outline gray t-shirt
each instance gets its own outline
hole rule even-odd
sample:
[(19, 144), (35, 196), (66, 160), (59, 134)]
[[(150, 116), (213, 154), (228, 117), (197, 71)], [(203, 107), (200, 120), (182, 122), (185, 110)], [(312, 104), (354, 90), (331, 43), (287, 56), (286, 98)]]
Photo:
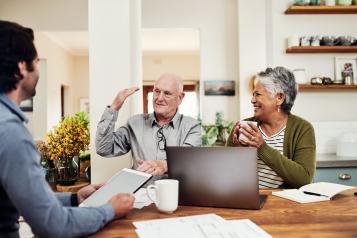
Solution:
[[(120, 127), (115, 131), (115, 125), (118, 115), (118, 111), (113, 111), (109, 106), (105, 110), (97, 127), (96, 138), (96, 150), (99, 155), (109, 157), (117, 156), (125, 154), (131, 150), (133, 161), (133, 167), (135, 170), (138, 166), (137, 160), (166, 160), (166, 155), (165, 146), (200, 146), (202, 142), (201, 135), (201, 125), (197, 120), (177, 113), (172, 119), (170, 123), (161, 128), (156, 121), (154, 114), (141, 114), (130, 117), (125, 125)], [(164, 145), (163, 140), (167, 143)]]

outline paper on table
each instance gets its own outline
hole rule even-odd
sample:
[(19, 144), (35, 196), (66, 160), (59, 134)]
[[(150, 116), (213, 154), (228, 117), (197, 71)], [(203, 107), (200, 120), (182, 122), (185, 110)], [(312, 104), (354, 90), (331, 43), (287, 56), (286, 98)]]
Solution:
[(211, 213), (211, 214), (196, 215), (192, 216), (179, 217), (160, 219), (156, 219), (143, 221), (133, 222), (133, 225), (137, 228), (151, 228), (176, 223), (174, 224), (187, 223), (192, 223), (196, 224), (205, 223), (209, 223), (216, 222), (225, 221), (223, 218), (215, 214)]
[[(147, 195), (146, 188), (140, 188), (134, 195), (135, 199), (133, 207), (138, 209), (142, 209), (144, 207), (149, 205), (153, 203), (149, 198)], [(149, 190), (150, 195), (155, 201), (156, 199), (156, 197), (155, 190)]]
[(184, 217), (161, 219), (132, 223), (138, 228), (136, 229), (137, 235), (141, 238), (162, 238), (166, 237), (175, 238), (189, 237), (200, 238), (271, 238), (271, 236), (254, 223), (247, 219), (241, 220), (233, 220), (227, 221), (215, 214), (207, 214), (201, 215)]

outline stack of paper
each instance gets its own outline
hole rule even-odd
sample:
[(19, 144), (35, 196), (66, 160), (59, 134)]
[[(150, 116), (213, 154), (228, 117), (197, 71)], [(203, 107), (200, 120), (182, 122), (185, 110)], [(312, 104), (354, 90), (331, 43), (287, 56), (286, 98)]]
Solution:
[(248, 219), (236, 220), (226, 220), (215, 214), (207, 214), (201, 215), (161, 219), (143, 221), (139, 222), (132, 222), (137, 229), (136, 230), (137, 235), (141, 238), (180, 238), (184, 237), (201, 238), (271, 238), (271, 236), (254, 223)]
[[(135, 199), (133, 207), (139, 209), (140, 209), (153, 203), (153, 201), (149, 199), (149, 198), (147, 195), (147, 190), (144, 188), (140, 188), (134, 195)], [(154, 200), (155, 202), (156, 198), (155, 190), (151, 189), (149, 191), (151, 198), (155, 199)]]

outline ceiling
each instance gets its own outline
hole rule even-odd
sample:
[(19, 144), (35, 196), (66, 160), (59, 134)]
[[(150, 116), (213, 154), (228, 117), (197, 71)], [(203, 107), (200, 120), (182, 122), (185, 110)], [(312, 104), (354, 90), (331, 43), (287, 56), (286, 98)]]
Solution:
[[(195, 29), (142, 29), (142, 48), (144, 53), (157, 52), (181, 52), (198, 53), (200, 49), (200, 42), (199, 31)], [(88, 55), (89, 37), (87, 31), (48, 31), (43, 33), (73, 55), (78, 56), (84, 56)]]

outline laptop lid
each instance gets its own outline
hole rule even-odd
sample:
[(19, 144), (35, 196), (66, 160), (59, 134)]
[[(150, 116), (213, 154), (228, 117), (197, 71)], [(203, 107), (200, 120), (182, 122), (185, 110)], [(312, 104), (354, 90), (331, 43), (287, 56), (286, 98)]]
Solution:
[(258, 176), (257, 169), (257, 152), (256, 148), (246, 147), (168, 147), (166, 149), (167, 154), (168, 172), (169, 178), (178, 179), (180, 183), (179, 192), (179, 203), (182, 205), (187, 205), (217, 207), (251, 209), (259, 209), (261, 205), (259, 194)]

